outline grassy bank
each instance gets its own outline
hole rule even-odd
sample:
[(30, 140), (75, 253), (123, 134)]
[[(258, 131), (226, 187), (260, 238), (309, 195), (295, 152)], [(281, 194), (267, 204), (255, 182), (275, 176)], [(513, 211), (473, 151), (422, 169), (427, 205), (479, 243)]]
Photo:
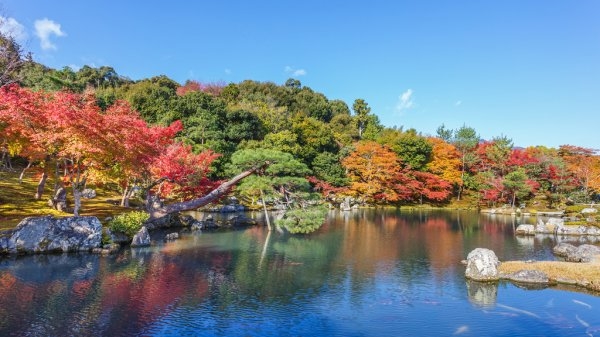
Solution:
[(513, 273), (522, 270), (535, 270), (543, 272), (548, 276), (552, 283), (574, 285), (580, 286), (593, 291), (600, 291), (600, 261), (597, 260), (589, 263), (580, 263), (556, 261), (544, 261), (534, 262), (512, 261), (502, 262), (499, 268), (500, 273)]
[[(59, 212), (49, 207), (48, 202), (54, 186), (54, 180), (50, 177), (47, 182), (45, 190), (41, 200), (35, 200), (34, 196), (39, 178), (41, 173), (39, 169), (30, 169), (26, 173), (22, 182), (19, 181), (20, 170), (10, 172), (6, 171), (0, 171), (0, 229), (6, 229), (13, 228), (24, 218), (30, 216), (41, 216), (45, 215), (62, 216), (70, 216), (71, 214)], [(117, 206), (120, 199), (119, 193), (101, 187), (93, 186), (89, 187), (96, 189), (97, 197), (93, 199), (82, 199), (82, 206), (81, 215), (90, 215), (97, 216), (102, 222), (106, 217), (113, 216), (126, 212), (131, 210)], [(71, 205), (72, 205), (72, 198), (68, 198)]]

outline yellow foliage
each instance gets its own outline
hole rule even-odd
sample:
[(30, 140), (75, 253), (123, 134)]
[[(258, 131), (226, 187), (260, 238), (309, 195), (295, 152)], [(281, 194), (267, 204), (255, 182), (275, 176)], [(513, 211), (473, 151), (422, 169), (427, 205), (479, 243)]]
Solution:
[(452, 145), (439, 138), (432, 137), (427, 139), (432, 145), (432, 159), (427, 165), (428, 171), (438, 176), (442, 179), (453, 184), (459, 184), (461, 180), (461, 176), (460, 165), (461, 165), (460, 154), (456, 148)]

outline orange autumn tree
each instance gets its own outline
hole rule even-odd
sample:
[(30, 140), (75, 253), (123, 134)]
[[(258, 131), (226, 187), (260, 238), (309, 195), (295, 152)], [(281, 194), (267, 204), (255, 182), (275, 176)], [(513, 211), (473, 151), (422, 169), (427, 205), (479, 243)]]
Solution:
[(370, 141), (359, 142), (354, 145), (355, 149), (350, 155), (343, 159), (342, 164), (347, 171), (351, 183), (349, 189), (349, 193), (354, 196), (362, 197), (369, 201), (375, 201), (394, 202), (400, 200), (401, 196), (394, 187), (398, 181), (398, 177), (402, 175), (402, 170), (400, 161), (396, 154), (387, 146)]
[(600, 156), (596, 155), (597, 150), (570, 145), (561, 145), (559, 148), (559, 154), (567, 165), (567, 168), (575, 178), (585, 197), (588, 198), (591, 192), (600, 192)]
[(440, 138), (432, 137), (427, 139), (432, 145), (432, 158), (426, 167), (429, 172), (436, 175), (450, 184), (457, 185), (461, 182), (461, 172), (460, 167), (461, 163), (460, 154), (454, 145), (448, 143)]

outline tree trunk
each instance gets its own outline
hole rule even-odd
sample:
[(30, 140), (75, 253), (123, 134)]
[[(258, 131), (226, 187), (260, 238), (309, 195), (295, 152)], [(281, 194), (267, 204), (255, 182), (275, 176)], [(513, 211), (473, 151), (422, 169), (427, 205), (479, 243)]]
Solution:
[(55, 172), (55, 180), (53, 192), (53, 195), (57, 195), (56, 194), (61, 186), (62, 187), (60, 172), (60, 161), (58, 160), (56, 161)]
[(12, 171), (12, 165), (8, 151), (5, 149), (3, 149), (2, 154), (2, 158), (0, 162), (1, 165), (6, 169), (10, 171), (11, 169)]
[(2, 149), (2, 155), (0, 159), (0, 167), (5, 168), (6, 164), (5, 166), (5, 157), (7, 153), (5, 149)]
[(73, 196), (74, 202), (73, 215), (75, 216), (79, 216), (79, 212), (81, 208), (82, 191), (77, 187), (74, 186), (73, 189)]
[(127, 184), (124, 190), (120, 204), (121, 207), (130, 207), (129, 201), (130, 195), (129, 196), (130, 188), (129, 184)]
[(234, 177), (230, 180), (225, 182), (203, 197), (187, 201), (179, 202), (167, 205), (162, 205), (158, 207), (154, 207), (151, 202), (149, 202), (150, 197), (146, 197), (146, 207), (150, 216), (150, 221), (158, 219), (172, 213), (196, 209), (219, 199), (228, 193), (233, 186), (243, 179), (270, 164), (269, 161), (262, 166), (254, 168), (243, 172)]
[(27, 166), (22, 170), (20, 175), (19, 178), (19, 183), (21, 184), (23, 180), (25, 173), (31, 166), (33, 161), (29, 160)]
[(41, 199), (45, 186), (46, 181), (48, 177), (48, 175), (45, 169), (44, 170), (42, 176), (40, 179), (39, 183), (38, 181), (37, 191), (35, 195), (35, 199), (37, 200)]
[(264, 195), (262, 189), (261, 190), (261, 200), (263, 207), (264, 214), (266, 223), (267, 223), (268, 229), (270, 231), (272, 230), (271, 223), (270, 225), (270, 220), (268, 214), (266, 204), (264, 199)]

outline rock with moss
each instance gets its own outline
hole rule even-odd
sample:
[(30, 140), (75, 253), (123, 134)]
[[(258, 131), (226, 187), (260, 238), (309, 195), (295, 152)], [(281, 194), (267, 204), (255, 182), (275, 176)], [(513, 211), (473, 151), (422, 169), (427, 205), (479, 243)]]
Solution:
[(26, 254), (83, 251), (90, 251), (101, 246), (102, 242), (102, 226), (99, 220), (95, 217), (73, 217), (55, 218), (51, 216), (44, 217), (30, 217), (26, 218), (19, 223), (16, 228), (1, 235), (0, 242), (0, 252), (6, 254)]

